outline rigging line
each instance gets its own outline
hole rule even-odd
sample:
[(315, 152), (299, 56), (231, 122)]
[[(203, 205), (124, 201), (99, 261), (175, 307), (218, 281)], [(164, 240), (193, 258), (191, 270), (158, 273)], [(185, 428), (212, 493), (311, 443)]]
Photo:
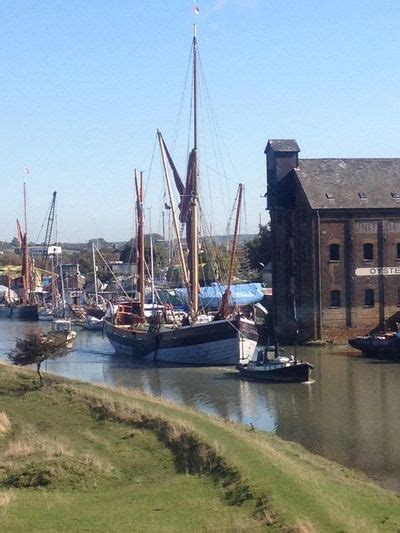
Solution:
[[(208, 227), (206, 218), (204, 215), (204, 211), (199, 203), (201, 219), (201, 224), (203, 228), (203, 234), (210, 235), (209, 239), (202, 239), (205, 245), (207, 242), (208, 251), (214, 264), (218, 265), (218, 257), (217, 246), (215, 241), (211, 235)], [(226, 267), (225, 270), (221, 264), (221, 272), (226, 278), (227, 272)], [(215, 277), (215, 271), (213, 271)], [(217, 281), (218, 285), (219, 283), (218, 279)]]
[[(137, 222), (136, 203), (134, 203), (134, 208), (132, 214), (131, 239), (125, 245), (130, 245), (128, 258), (128, 262), (130, 265), (132, 260), (136, 261), (136, 254), (137, 252), (136, 248), (137, 242), (137, 237), (138, 231)], [(135, 196), (136, 190), (133, 184), (133, 196)], [(133, 288), (133, 282), (132, 285)]]
[[(222, 176), (226, 179), (238, 185), (237, 181), (228, 178), (225, 166), (225, 160), (222, 149), (220, 139), (223, 138), (216, 116), (211, 98), (208, 89), (206, 79), (204, 74), (204, 70), (201, 66), (202, 86), (205, 99), (208, 104), (206, 107), (208, 119), (211, 126), (211, 132), (214, 140), (212, 145), (213, 147), (215, 161), (217, 165), (217, 170), (209, 166), (209, 170), (211, 170)], [(226, 191), (223, 191), (222, 185), (220, 181), (219, 186), (222, 194), (224, 194), (223, 205), (226, 218), (228, 218), (228, 211), (229, 209), (225, 199)], [(228, 151), (224, 143), (226, 154)], [(237, 174), (235, 167), (234, 169), (235, 174)], [(220, 167), (221, 165), (222, 173)]]
[(184, 102), (187, 89), (190, 70), (192, 59), (193, 51), (193, 47), (191, 44), (190, 51), (188, 61), (186, 69), (184, 85), (181, 95), (180, 101), (177, 118), (174, 127), (172, 141), (171, 150), (172, 156), (174, 153), (175, 145), (177, 140), (179, 128), (179, 124), (180, 124), (183, 111)]
[(145, 186), (144, 193), (144, 197), (146, 197), (148, 187), (151, 173), (152, 169), (155, 152), (156, 148), (157, 140), (157, 135), (155, 135), (155, 139), (154, 141), (152, 153), (151, 157), (150, 164), (147, 175), (147, 180)]
[(210, 170), (214, 172), (218, 175), (222, 177), (228, 181), (238, 186), (241, 182), (228, 177), (228, 176), (222, 173), (216, 169), (208, 165), (203, 165), (205, 166)]
[[(162, 304), (162, 301), (158, 290), (156, 286), (154, 285), (154, 292), (159, 304)], [(145, 267), (148, 277), (148, 279), (151, 279), (151, 273), (147, 262), (145, 260)], [(154, 284), (154, 280), (153, 279), (153, 284)]]
[[(132, 218), (132, 224), (131, 228), (132, 228), (131, 236), (132, 236), (130, 241), (131, 245), (129, 250), (128, 261), (130, 265), (133, 257), (133, 254), (135, 242), (135, 238), (137, 235), (137, 228), (136, 211), (136, 207), (133, 211)], [(129, 245), (129, 241), (128, 240), (127, 245)], [(134, 189), (134, 195), (135, 193), (135, 187)]]
[(232, 167), (239, 180), (239, 175), (228, 150), (218, 122), (216, 113), (215, 113), (207, 83), (201, 61), (201, 57), (199, 57), (200, 71), (203, 77), (203, 81), (207, 98), (209, 102), (210, 108), (212, 112), (213, 117), (217, 134), (220, 132), (219, 134), (222, 140), (222, 143), (228, 157), (229, 161)]
[[(206, 107), (208, 114), (210, 123), (213, 128), (213, 133), (215, 137), (215, 145), (218, 150), (219, 155), (224, 173), (225, 169), (224, 159), (222, 156), (222, 152), (219, 138), (223, 139), (223, 136), (217, 120), (217, 115), (214, 109), (213, 103), (209, 92), (205, 75), (204, 70), (202, 67), (201, 58), (200, 59), (200, 71), (202, 79), (204, 96), (207, 103), (207, 107)], [(224, 144), (226, 153), (228, 152)], [(236, 174), (236, 169), (234, 169), (234, 170)]]
[(236, 194), (232, 208), (229, 219), (228, 220), (225, 232), (227, 236), (229, 233), (230, 229), (234, 214), (235, 214), (237, 201), (238, 201), (239, 193), (239, 189), (238, 189)]
[[(229, 179), (226, 175), (227, 173), (225, 167), (225, 159), (222, 155), (223, 151), (227, 156), (227, 158), (233, 171), (236, 176), (240, 176), (239, 175), (228, 150), (224, 137), (222, 134), (217, 117), (210, 94), (201, 61), (201, 57), (199, 60), (200, 66), (200, 70), (202, 78), (204, 91), (206, 99), (208, 103), (207, 111), (209, 108), (209, 118), (210, 122), (213, 126), (215, 138), (216, 139), (215, 143), (220, 157), (223, 174), (222, 174), (224, 178), (230, 181), (234, 181)], [(224, 203), (225, 210), (227, 213), (227, 208)], [(238, 185), (238, 181), (234, 182)], [(218, 162), (217, 156), (216, 161)], [(220, 172), (217, 170), (218, 174)]]
[[(194, 117), (193, 120), (194, 114), (194, 99), (193, 95), (194, 91), (194, 80), (192, 80), (191, 89), (191, 94), (189, 112), (188, 130), (187, 137), (186, 157), (188, 162), (189, 157), (191, 141), (192, 125), (192, 120), (194, 121)], [(199, 168), (199, 160), (197, 163), (197, 168)]]
[[(204, 107), (206, 112), (202, 115), (204, 122), (204, 116), (210, 125), (210, 138), (211, 152), (213, 155), (216, 165), (221, 164), (223, 171), (225, 174), (224, 161), (218, 140), (218, 133), (215, 120), (213, 120), (215, 114), (213, 110), (212, 102), (207, 90), (207, 85), (205, 77), (204, 70), (202, 66), (201, 57), (199, 57), (199, 67), (201, 83), (200, 85), (202, 102), (204, 101)], [(222, 201), (222, 204), (225, 215), (227, 214), (227, 205), (224, 197)], [(203, 127), (203, 137), (206, 138), (207, 128)], [(219, 186), (222, 194), (223, 193), (221, 184), (220, 182)], [(204, 142), (204, 146), (208, 146), (207, 142)], [(211, 166), (207, 168), (210, 170)]]
[(132, 300), (132, 299), (126, 292), (122, 285), (116, 277), (114, 273), (101, 253), (98, 247), (96, 245), (95, 247), (98, 254), (99, 254), (105, 265), (110, 272), (114, 278), (117, 284), (125, 295), (131, 302)]
[[(212, 192), (211, 182), (210, 178), (210, 174), (206, 165), (202, 165), (202, 176), (205, 175), (209, 198), (212, 198), (211, 192)], [(218, 210), (214, 209), (213, 203), (211, 200), (208, 212), (209, 210), (209, 217), (211, 220), (213, 227), (215, 227), (215, 214)], [(207, 142), (204, 142), (203, 156), (202, 159), (204, 161), (208, 161), (208, 147)], [(206, 128), (205, 124), (204, 115), (202, 112), (200, 116), (202, 123), (202, 132), (206, 132)], [(203, 94), (200, 90), (199, 95), (200, 108), (203, 109)], [(225, 196), (221, 195), (222, 198), (222, 202), (224, 202), (224, 197)], [(202, 192), (203, 199), (205, 195)], [(204, 140), (205, 138), (205, 134), (203, 134)], [(203, 184), (205, 179), (202, 179)], [(206, 172), (203, 171), (206, 169)]]
[[(214, 142), (213, 140), (214, 159), (218, 170), (221, 170), (224, 175), (226, 174), (225, 163), (224, 158), (219, 140), (218, 133), (215, 122), (213, 119), (212, 110), (212, 104), (210, 100), (210, 107), (205, 108), (207, 109), (209, 121), (212, 126), (211, 132), (213, 136)], [(229, 209), (228, 205), (230, 204), (230, 199), (223, 199), (223, 204), (225, 216), (227, 218), (228, 209)], [(221, 182), (219, 184), (220, 191), (222, 192), (223, 186)]]
[(200, 72), (202, 84), (201, 85), (202, 90), (201, 95), (204, 100), (204, 106), (206, 111), (206, 115), (210, 124), (210, 132), (212, 139), (211, 145), (213, 149), (214, 155), (216, 161), (220, 160), (223, 167), (224, 163), (219, 145), (218, 138), (218, 129), (216, 126), (216, 121), (214, 118), (215, 114), (210, 96), (207, 90), (207, 85), (205, 76), (200, 59)]
[(230, 319), (225, 319), (234, 330), (239, 334), (239, 338), (242, 337), (246, 339), (247, 340), (251, 340), (250, 337), (247, 336), (234, 325), (233, 321), (229, 320)]
[(248, 224), (247, 211), (246, 194), (246, 188), (247, 187), (243, 186), (243, 210), (244, 214), (243, 219), (243, 229), (242, 233), (248, 233)]
[(156, 233), (157, 233), (163, 237), (163, 224), (162, 224), (164, 208), (163, 196), (163, 192), (162, 187), (159, 191), (158, 200), (158, 216), (156, 224)]
[(38, 243), (39, 243), (39, 238), (46, 222), (48, 218), (51, 208), (51, 203), (47, 211), (41, 227), (38, 234), (35, 242)]
[[(220, 163), (223, 173), (226, 174), (225, 165), (223, 154), (220, 143), (219, 138), (222, 134), (218, 130), (217, 123), (213, 109), (211, 98), (207, 94), (205, 87), (203, 85), (203, 91), (206, 104), (205, 107), (208, 120), (210, 127), (210, 135), (212, 139), (211, 145), (213, 149), (214, 155), (215, 160), (217, 164)], [(205, 85), (205, 79), (203, 76), (203, 82)]]

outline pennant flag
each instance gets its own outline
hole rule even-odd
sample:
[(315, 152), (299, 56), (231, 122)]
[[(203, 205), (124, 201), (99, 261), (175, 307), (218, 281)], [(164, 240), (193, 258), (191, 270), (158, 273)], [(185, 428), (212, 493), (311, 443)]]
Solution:
[(193, 4), (193, 11), (195, 15), (199, 15), (200, 11), (198, 6), (195, 4)]

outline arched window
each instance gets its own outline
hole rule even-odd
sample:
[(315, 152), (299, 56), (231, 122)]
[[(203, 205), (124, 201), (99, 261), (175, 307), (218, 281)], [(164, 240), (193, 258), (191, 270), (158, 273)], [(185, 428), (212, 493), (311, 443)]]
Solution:
[(374, 307), (375, 303), (374, 293), (374, 289), (372, 289), (368, 288), (370, 289), (365, 289), (364, 296), (364, 303), (365, 307)]
[(396, 256), (397, 260), (399, 260), (400, 262), (400, 243), (397, 243), (396, 246)]
[(333, 308), (339, 308), (340, 306), (340, 291), (338, 290), (332, 290), (330, 293), (330, 307)]
[(374, 258), (374, 248), (372, 243), (364, 243), (363, 248), (363, 257), (365, 261), (372, 261)]
[(330, 261), (339, 261), (340, 259), (340, 245), (336, 243), (329, 245), (329, 253)]

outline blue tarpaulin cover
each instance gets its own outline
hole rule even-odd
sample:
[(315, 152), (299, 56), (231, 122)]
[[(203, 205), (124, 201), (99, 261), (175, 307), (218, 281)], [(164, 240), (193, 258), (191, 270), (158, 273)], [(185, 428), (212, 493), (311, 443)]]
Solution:
[[(245, 284), (231, 285), (230, 305), (235, 305), (242, 306), (258, 302), (262, 300), (264, 296), (261, 283), (249, 283)], [(201, 307), (211, 310), (217, 310), (220, 306), (222, 297), (226, 289), (226, 285), (220, 285), (216, 284), (211, 286), (201, 287), (199, 298)], [(175, 296), (183, 306), (187, 306), (187, 292), (185, 288), (176, 288), (167, 292)]]

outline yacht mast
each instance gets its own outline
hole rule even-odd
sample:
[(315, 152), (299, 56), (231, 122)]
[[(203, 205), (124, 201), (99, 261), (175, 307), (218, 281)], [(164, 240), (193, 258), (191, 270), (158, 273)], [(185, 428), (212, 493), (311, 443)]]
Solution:
[(154, 309), (155, 299), (155, 294), (154, 271), (154, 256), (153, 239), (152, 230), (151, 211), (151, 207), (147, 208), (149, 212), (149, 230), (150, 236), (149, 234), (150, 246), (150, 266), (151, 288), (151, 302)]
[(140, 172), (140, 177), (139, 179), (135, 168), (134, 175), (135, 179), (137, 215), (138, 225), (137, 245), (138, 257), (138, 267), (140, 302), (140, 315), (143, 320), (145, 316), (144, 312), (145, 296), (145, 282), (144, 278), (145, 274), (144, 265), (144, 254), (145, 250), (144, 233), (144, 214), (143, 181), (143, 171)]
[(95, 294), (95, 300), (97, 306), (99, 303), (98, 293), (97, 280), (97, 270), (95, 254), (95, 246), (93, 240), (92, 243), (92, 251), (93, 271), (94, 284)]
[(198, 183), (199, 179), (198, 172), (198, 148), (197, 113), (197, 32), (196, 25), (194, 25), (193, 48), (193, 94), (194, 116), (193, 126), (194, 130), (194, 172), (191, 196), (191, 227), (190, 266), (189, 264), (190, 276), (191, 293), (192, 313), (194, 317), (198, 314), (198, 289), (199, 285), (198, 272)]

